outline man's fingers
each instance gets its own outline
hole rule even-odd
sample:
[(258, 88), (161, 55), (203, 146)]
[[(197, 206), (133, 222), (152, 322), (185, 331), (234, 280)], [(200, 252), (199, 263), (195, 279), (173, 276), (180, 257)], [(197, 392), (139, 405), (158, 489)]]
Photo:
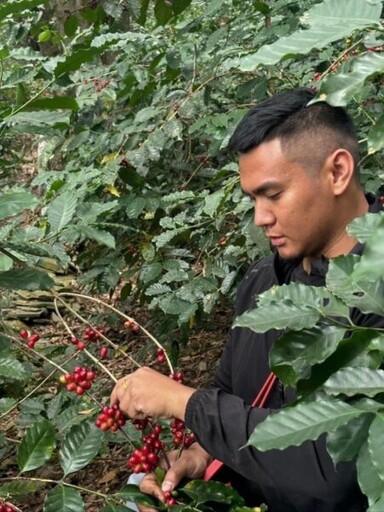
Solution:
[(158, 499), (162, 501), (163, 499), (163, 493), (157, 482), (156, 477), (153, 473), (148, 473), (143, 479), (140, 483), (139, 487), (141, 492), (153, 496)]

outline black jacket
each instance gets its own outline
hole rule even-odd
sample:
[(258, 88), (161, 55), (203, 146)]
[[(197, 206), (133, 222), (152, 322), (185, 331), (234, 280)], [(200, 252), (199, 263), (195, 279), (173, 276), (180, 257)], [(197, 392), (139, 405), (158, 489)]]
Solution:
[[(261, 335), (246, 328), (236, 328), (232, 330), (220, 361), (213, 388), (196, 391), (188, 401), (186, 413), (186, 424), (195, 433), (200, 444), (214, 457), (224, 462), (231, 473), (229, 477), (232, 483), (246, 499), (250, 507), (266, 503), (270, 512), (364, 512), (367, 508), (367, 501), (357, 485), (355, 463), (338, 463), (336, 470), (326, 450), (325, 436), (321, 436), (316, 442), (308, 441), (297, 447), (261, 452), (252, 447), (242, 449), (256, 426), (274, 409), (279, 409), (294, 399), (294, 392), (285, 389), (278, 381), (264, 409), (252, 408), (250, 405), (269, 374), (269, 352), (272, 345), (282, 332), (273, 330)], [(253, 264), (247, 272), (238, 290), (236, 306), (236, 316), (255, 306), (255, 296), (275, 285), (297, 281), (310, 285), (319, 286), (324, 284), (328, 261), (322, 258), (313, 264), (311, 274), (305, 274), (300, 261), (284, 261), (276, 254)], [(384, 318), (376, 315), (363, 315), (357, 310), (352, 310), (355, 323), (384, 327)], [(370, 211), (377, 212), (380, 208), (380, 202), (369, 197)], [(358, 243), (353, 252), (361, 253), (363, 247)]]

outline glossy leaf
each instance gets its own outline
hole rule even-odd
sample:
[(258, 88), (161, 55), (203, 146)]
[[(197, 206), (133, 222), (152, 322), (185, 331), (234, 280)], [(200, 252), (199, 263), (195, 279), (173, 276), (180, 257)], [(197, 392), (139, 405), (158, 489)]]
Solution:
[(45, 499), (44, 503), (43, 512), (84, 512), (85, 509), (83, 500), (78, 490), (64, 485), (59, 485), (48, 492)]
[(38, 202), (35, 196), (28, 192), (17, 192), (13, 193), (6, 193), (0, 195), (0, 220), (4, 219), (8, 217), (17, 215), (23, 211), (27, 209), (31, 209), (35, 207)]
[(32, 290), (49, 290), (53, 287), (54, 283), (53, 279), (45, 272), (36, 270), (27, 270), (15, 269), (0, 273), (0, 288), (13, 289)]
[(370, 457), (380, 479), (384, 483), (384, 412), (379, 412), (376, 416), (372, 423), (370, 427), (368, 439), (368, 446)]
[(222, 482), (210, 481), (193, 480), (180, 489), (180, 491), (186, 494), (191, 498), (199, 503), (212, 502), (226, 503), (231, 505), (231, 507), (240, 506), (244, 505), (244, 500), (233, 488), (229, 487)]
[(43, 420), (34, 424), (28, 428), (20, 444), (18, 451), (17, 459), (20, 472), (29, 471), (40, 467), (51, 458), (56, 442), (54, 429), (52, 425), (49, 421)]
[[(362, 257), (360, 261), (356, 266), (354, 274), (355, 279), (376, 279), (375, 293), (375, 297), (378, 302), (380, 298), (376, 294), (381, 293), (382, 287), (378, 283), (382, 284), (382, 281), (376, 277), (384, 275), (384, 260), (383, 256), (384, 242), (383, 238), (384, 234), (384, 227), (380, 227), (377, 231), (376, 234), (371, 237), (367, 243)], [(377, 310), (372, 309), (375, 313)]]
[(323, 307), (323, 299), (329, 298), (329, 293), (325, 288), (312, 286), (307, 286), (302, 283), (293, 282), (287, 285), (274, 286), (262, 293), (258, 297), (258, 304), (262, 306), (267, 306), (273, 304), (278, 304), (282, 301), (290, 301), (297, 306), (309, 306), (320, 309)]
[(361, 88), (366, 79), (384, 71), (384, 56), (377, 53), (369, 53), (352, 60), (351, 69), (347, 72), (341, 72), (336, 74), (332, 74), (321, 82), (318, 98), (323, 101), (335, 106), (346, 106), (353, 97)]
[(370, 426), (374, 418), (374, 414), (365, 414), (353, 419), (344, 425), (342, 425), (335, 430), (329, 432), (327, 436), (327, 450), (331, 456), (335, 465), (339, 462), (352, 460), (356, 458), (361, 448), (367, 439)]
[(354, 220), (347, 228), (349, 233), (363, 243), (367, 242), (380, 228), (384, 226), (384, 213), (368, 213)]
[(347, 36), (356, 29), (372, 26), (378, 26), (382, 5), (374, 4), (368, 0), (351, 0), (347, 1), (333, 0), (325, 0), (308, 11), (303, 17), (303, 23), (307, 24), (309, 28), (301, 29), (286, 37), (280, 37), (275, 43), (263, 45), (256, 53), (230, 61), (227, 67), (235, 67), (245, 72), (253, 71), (260, 65), (273, 65), (285, 58), (309, 53), (314, 48), (324, 48), (332, 42)]
[(69, 192), (59, 196), (53, 200), (50, 204), (48, 208), (47, 215), (50, 225), (52, 232), (59, 232), (67, 226), (71, 221), (75, 213), (77, 204), (77, 198), (75, 194)]
[(377, 332), (371, 328), (363, 331), (354, 331), (351, 336), (342, 340), (339, 345), (336, 351), (322, 363), (312, 365), (310, 378), (307, 380), (300, 380), (297, 385), (297, 390), (300, 397), (308, 396), (319, 388), (333, 374), (341, 368), (351, 365), (354, 360), (366, 351), (372, 340), (377, 339)]
[(103, 438), (103, 432), (92, 424), (88, 423), (83, 423), (72, 428), (67, 435), (60, 451), (60, 462), (65, 475), (75, 472), (84, 467), (95, 457), (100, 450)]
[(270, 355), (270, 362), (272, 370), (282, 379), (285, 384), (291, 386), (295, 385), (299, 378), (305, 378), (310, 371), (310, 366), (322, 362), (326, 359), (336, 350), (346, 331), (343, 328), (334, 326), (327, 326), (325, 327), (315, 327), (310, 330), (305, 329), (301, 331), (290, 331), (277, 340), (272, 348)]
[(285, 328), (298, 330), (312, 328), (320, 318), (320, 313), (311, 307), (303, 306), (297, 306), (289, 302), (280, 302), (282, 303), (266, 306), (262, 306), (246, 312), (236, 318), (234, 327), (247, 327), (256, 332), (263, 333), (271, 329), (283, 329)]
[(375, 370), (364, 367), (354, 367), (352, 368), (343, 368), (333, 375), (325, 382), (324, 387), (328, 393), (333, 395), (342, 394), (348, 396), (353, 396), (357, 394), (360, 394), (372, 397), (384, 390), (384, 370), (379, 369)]
[(376, 469), (372, 462), (371, 456), (368, 447), (367, 441), (362, 447), (359, 453), (356, 465), (357, 465), (357, 474), (359, 486), (364, 494), (368, 497), (369, 503), (371, 505), (379, 499), (384, 491), (384, 484), (380, 478)]
[(285, 409), (268, 417), (255, 428), (248, 441), (247, 446), (252, 445), (262, 451), (273, 449), (284, 449), (290, 446), (298, 446), (307, 440), (316, 440), (321, 434), (337, 428), (354, 418), (361, 415), (362, 411), (351, 406), (343, 402), (329, 401), (320, 401), (309, 403), (301, 403), (293, 407)]
[[(380, 279), (373, 281), (359, 279), (359, 273), (358, 268), (361, 269), (361, 263), (357, 264), (360, 258), (352, 256), (341, 256), (331, 260), (326, 278), (327, 288), (351, 307), (356, 307), (364, 313), (368, 313), (373, 312), (379, 315), (384, 315), (384, 281)], [(370, 257), (376, 261), (378, 257), (377, 250), (371, 247)], [(362, 258), (367, 258), (366, 253)], [(383, 265), (381, 257), (381, 267)], [(368, 246), (365, 251), (368, 252)]]

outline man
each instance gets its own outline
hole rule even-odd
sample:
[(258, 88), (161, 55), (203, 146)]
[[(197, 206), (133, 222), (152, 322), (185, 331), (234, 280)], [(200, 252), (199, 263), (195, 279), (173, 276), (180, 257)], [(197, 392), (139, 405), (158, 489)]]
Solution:
[[(254, 220), (256, 225), (262, 227), (275, 250), (275, 254), (251, 265), (239, 288), (236, 307), (236, 315), (254, 307), (256, 295), (275, 285), (296, 281), (315, 286), (324, 285), (328, 259), (352, 252), (361, 252), (363, 246), (347, 233), (346, 226), (355, 218), (380, 209), (380, 202), (372, 196), (365, 195), (360, 184), (357, 170), (358, 144), (353, 123), (344, 109), (333, 107), (322, 101), (308, 105), (315, 95), (311, 90), (299, 89), (278, 94), (252, 108), (239, 124), (231, 138), (229, 148), (239, 153), (240, 182), (243, 190), (254, 202)], [(133, 418), (149, 416), (167, 418), (175, 417), (183, 419), (199, 440), (183, 453), (167, 473), (163, 485), (163, 491), (174, 488), (183, 477), (201, 478), (212, 457), (219, 459), (232, 471), (231, 481), (253, 507), (265, 502), (271, 512), (361, 512), (367, 509), (367, 502), (357, 486), (355, 463), (341, 463), (335, 468), (325, 448), (325, 438), (281, 451), (260, 452), (252, 447), (242, 449), (255, 427), (273, 410), (279, 409), (294, 399), (294, 392), (277, 382), (264, 408), (252, 408), (251, 403), (270, 372), (268, 357), (271, 346), (281, 333), (273, 331), (258, 335), (246, 328), (232, 329), (212, 388), (196, 390), (178, 383), (148, 368), (143, 368), (120, 380), (113, 391), (111, 401)], [(355, 309), (351, 314), (356, 322), (383, 327), (384, 319), (373, 315), (363, 315)], [(161, 498), (161, 491), (152, 475), (147, 475), (140, 486), (143, 491)]]

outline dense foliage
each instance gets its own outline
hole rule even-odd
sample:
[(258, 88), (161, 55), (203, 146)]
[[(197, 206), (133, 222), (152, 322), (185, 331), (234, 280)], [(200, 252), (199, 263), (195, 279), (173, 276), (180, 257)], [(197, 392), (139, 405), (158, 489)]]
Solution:
[[(260, 232), (253, 226), (252, 205), (239, 191), (237, 165), (225, 146), (233, 128), (250, 105), (282, 89), (298, 86), (316, 87), (319, 97), (337, 105), (347, 105), (359, 128), (362, 154), (360, 174), (367, 191), (380, 191), (383, 186), (382, 157), (384, 122), (382, 75), (384, 68), (381, 0), (155, 0), (67, 0), (9, 0), (0, 4), (0, 136), (0, 280), (2, 312), (12, 308), (14, 290), (55, 292), (53, 271), (73, 273), (77, 289), (90, 294), (109, 294), (124, 311), (139, 304), (149, 310), (148, 325), (167, 349), (170, 338), (187, 339), (187, 332), (229, 299), (248, 262), (269, 251)], [(274, 416), (256, 430), (250, 441), (263, 449), (297, 444), (327, 432), (331, 454), (337, 462), (358, 456), (359, 482), (370, 501), (370, 512), (383, 508), (384, 480), (382, 389), (382, 333), (378, 330), (366, 330), (350, 325), (348, 306), (359, 306), (363, 311), (383, 314), (383, 218), (366, 216), (350, 228), (368, 247), (360, 262), (348, 256), (332, 263), (325, 290), (284, 287), (262, 297), (258, 311), (238, 320), (256, 330), (288, 327), (298, 332), (286, 334), (272, 354), (273, 368), (286, 384), (297, 385), (303, 402)], [(115, 441), (89, 432), (98, 411), (79, 415), (79, 409), (90, 409), (86, 398), (38, 392), (19, 407), (18, 429), (27, 429), (17, 457), (21, 473), (47, 465), (57, 441), (62, 459), (69, 460), (80, 452), (81, 464), (74, 465), (76, 471)], [(0, 384), (7, 393), (23, 386), (39, 363), (17, 347), (8, 323), (4, 325), (0, 343)], [(83, 499), (75, 489), (61, 485), (52, 489), (43, 510), (84, 510)], [(76, 349), (69, 344), (64, 352), (45, 344), (36, 352), (61, 366)], [(28, 485), (4, 484), (0, 496), (16, 496), (35, 489), (32, 479)], [(14, 403), (10, 398), (0, 402), (0, 410), (6, 415)], [(32, 156), (36, 172), (30, 175), (23, 155)], [(104, 510), (125, 510), (112, 499)], [(67, 416), (68, 425), (63, 432), (56, 417)], [(13, 449), (3, 437), (1, 455)], [(286, 430), (292, 414), (294, 431)], [(90, 446), (79, 449), (86, 437)], [(47, 360), (41, 370), (49, 375)], [(300, 431), (303, 417), (310, 418)], [(349, 396), (348, 405), (338, 398)]]

